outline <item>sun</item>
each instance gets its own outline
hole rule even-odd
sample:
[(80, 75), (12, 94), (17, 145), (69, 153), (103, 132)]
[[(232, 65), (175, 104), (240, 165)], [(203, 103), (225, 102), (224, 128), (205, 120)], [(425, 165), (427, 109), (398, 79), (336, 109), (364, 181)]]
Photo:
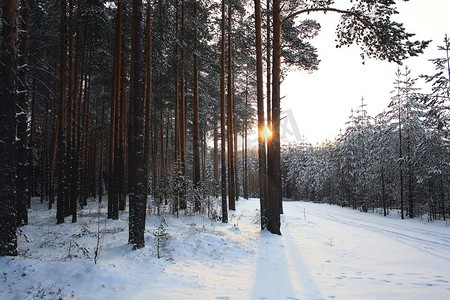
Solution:
[(271, 131), (267, 126), (268, 125), (265, 125), (262, 133), (266, 141), (267, 140), (271, 137), (272, 134)]

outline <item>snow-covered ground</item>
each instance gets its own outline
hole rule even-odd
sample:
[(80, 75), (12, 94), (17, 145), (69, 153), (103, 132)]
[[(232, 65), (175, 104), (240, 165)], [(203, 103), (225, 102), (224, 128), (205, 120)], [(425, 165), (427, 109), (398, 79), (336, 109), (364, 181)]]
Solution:
[[(236, 212), (230, 211), (230, 223), (224, 224), (201, 217), (195, 217), (166, 215), (168, 240), (161, 248), (162, 259), (157, 258), (153, 232), (162, 223), (159, 216), (149, 216), (147, 220), (146, 247), (135, 252), (126, 244), (128, 233), (127, 213), (123, 213), (119, 221), (105, 220), (103, 216), (98, 223), (96, 204), (92, 203), (80, 214), (78, 223), (72, 224), (68, 217), (65, 224), (55, 225), (55, 210), (49, 211), (37, 202), (33, 202), (29, 225), (23, 228), (19, 240), (19, 258), (0, 257), (0, 299), (161, 299), (450, 299), (450, 228), (443, 222), (427, 223), (416, 220), (400, 220), (395, 217), (384, 217), (329, 205), (300, 202), (285, 202), (282, 220), (282, 237), (260, 231), (257, 223), (259, 203), (257, 199), (238, 201)], [(94, 263), (98, 224), (100, 224), (100, 254), (97, 264)]]

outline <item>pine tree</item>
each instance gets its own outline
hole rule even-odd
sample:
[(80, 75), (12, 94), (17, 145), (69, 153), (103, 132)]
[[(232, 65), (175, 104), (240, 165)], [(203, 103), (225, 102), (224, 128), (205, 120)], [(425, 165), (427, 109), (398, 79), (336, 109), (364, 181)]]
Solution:
[(261, 215), (261, 229), (267, 228), (268, 217), (267, 212), (268, 214), (267, 183), (266, 158), (266, 142), (263, 133), (265, 127), (264, 108), (263, 81), (262, 51), (261, 14), (261, 5), (260, 0), (255, 0), (255, 21), (256, 41), (255, 45), (256, 49), (256, 66), (257, 98), (258, 129), (258, 145), (259, 179), (260, 215)]
[(19, 46), (21, 54), (20, 57), (20, 66), (18, 74), (20, 79), (18, 83), (19, 92), (17, 98), (17, 143), (18, 155), (17, 178), (16, 182), (17, 188), (17, 216), (18, 226), (27, 225), (28, 223), (28, 210), (30, 201), (30, 197), (28, 183), (29, 182), (28, 177), (30, 165), (28, 159), (28, 149), (27, 120), (29, 115), (28, 112), (28, 70), (29, 26), (29, 1), (22, 1), (21, 5), (22, 7), (20, 12), (21, 16), (21, 33), (20, 37), (21, 41)]
[[(194, 74), (193, 91), (193, 109), (194, 113), (193, 120), (193, 140), (192, 142), (193, 146), (193, 150), (194, 188), (199, 190), (200, 186), (200, 154), (199, 117), (199, 75), (198, 50), (197, 41), (198, 37), (197, 30), (196, 28), (194, 31), (194, 46), (193, 69)], [(194, 200), (194, 211), (199, 212), (201, 208), (201, 203), (197, 193)], [(196, 3), (194, 2), (193, 17), (198, 20), (198, 11)]]
[(436, 127), (441, 134), (445, 137), (448, 138), (450, 130), (450, 110), (449, 106), (450, 100), (450, 40), (446, 34), (443, 41), (443, 45), (438, 45), (438, 50), (442, 51), (445, 57), (432, 59), (430, 61), (434, 64), (437, 73), (433, 75), (423, 75), (427, 82), (432, 84), (432, 92), (426, 100), (426, 104), (429, 109), (427, 116), (430, 124)]
[(65, 83), (66, 73), (66, 55), (67, 51), (66, 38), (66, 17), (67, 9), (65, 0), (60, 0), (60, 6), (61, 12), (60, 16), (61, 20), (60, 25), (60, 53), (59, 86), (59, 97), (57, 117), (57, 130), (55, 143), (57, 143), (57, 149), (54, 150), (57, 152), (56, 163), (56, 172), (58, 181), (57, 200), (57, 224), (62, 224), (67, 213), (65, 210), (66, 206), (65, 195), (66, 184), (65, 159), (64, 151), (65, 149), (64, 110), (66, 99)]
[[(122, 1), (118, 0), (117, 7), (116, 30), (115, 37), (114, 60), (113, 77), (111, 101), (110, 129), (109, 142), (108, 178), (108, 218), (117, 219), (119, 218), (119, 194), (117, 178), (118, 170), (117, 160), (118, 138), (117, 140), (119, 130), (118, 126), (119, 104), (120, 97), (121, 75), (122, 51)], [(128, 179), (132, 182), (132, 177)]]
[(225, 113), (225, 58), (225, 0), (222, 0), (221, 5), (221, 38), (220, 47), (221, 51), (220, 66), (221, 64), (220, 73), (220, 111), (221, 119), (220, 123), (221, 129), (220, 128), (221, 142), (221, 197), (222, 219), (223, 224), (228, 222), (227, 188), (226, 150)]
[[(281, 57), (282, 35), (282, 27), (299, 15), (316, 12), (333, 12), (341, 14), (341, 20), (337, 30), (338, 47), (355, 43), (359, 44), (364, 53), (361, 55), (400, 63), (403, 59), (420, 54), (429, 42), (411, 42), (410, 38), (414, 35), (406, 32), (402, 25), (391, 20), (391, 16), (397, 13), (394, 6), (395, 2), (389, 1), (349, 1), (353, 5), (348, 9), (337, 9), (330, 6), (335, 1), (313, 1), (309, 4), (293, 2), (286, 6), (289, 10), (288, 15), (282, 15), (281, 1), (274, 0), (272, 8), (273, 31), (272, 80), (272, 136), (268, 148), (268, 180), (269, 186), (268, 193), (270, 201), (269, 206), (270, 211), (269, 230), (273, 233), (280, 234), (280, 211), (281, 195), (280, 140), (280, 122), (279, 118), (280, 112)], [(305, 65), (314, 65), (314, 60), (308, 59), (313, 56), (306, 56)]]
[(133, 249), (143, 248), (145, 244), (144, 234), (145, 230), (146, 208), (147, 201), (146, 196), (145, 184), (144, 149), (143, 115), (142, 96), (143, 60), (142, 50), (143, 26), (143, 7), (142, 0), (133, 0), (134, 20), (133, 18), (135, 32), (134, 49), (135, 53), (134, 58), (134, 97), (132, 105), (134, 106), (134, 130), (133, 149), (134, 153), (132, 162), (130, 160), (130, 165), (135, 175), (131, 183), (130, 200), (129, 233), (129, 243), (133, 245)]
[(16, 230), (17, 226), (16, 207), (16, 188), (15, 183), (17, 160), (17, 155), (15, 142), (16, 136), (16, 118), (17, 84), (16, 80), (18, 59), (16, 42), (18, 38), (19, 27), (18, 22), (18, 9), (19, 5), (18, 0), (4, 0), (2, 8), (2, 36), (0, 54), (1, 61), (0, 68), (1, 83), (0, 92), (0, 133), (2, 142), (0, 144), (0, 203), (1, 207), (0, 212), (0, 256), (13, 256), (17, 255), (17, 234)]
[(233, 48), (231, 36), (232, 26), (232, 8), (231, 1), (228, 1), (228, 11), (227, 26), (228, 30), (227, 41), (227, 107), (227, 140), (228, 184), (228, 206), (230, 210), (236, 210), (235, 200), (236, 202), (236, 191), (235, 172), (234, 163), (235, 159), (234, 154), (234, 106), (233, 83), (233, 61), (232, 48)]

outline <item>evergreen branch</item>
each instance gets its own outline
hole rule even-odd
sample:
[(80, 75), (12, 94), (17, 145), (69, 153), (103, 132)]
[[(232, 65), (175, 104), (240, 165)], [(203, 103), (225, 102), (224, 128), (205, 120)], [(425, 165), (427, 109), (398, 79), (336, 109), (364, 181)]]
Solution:
[[(307, 13), (308, 14), (312, 12), (325, 12), (323, 13), (330, 12), (334, 12), (344, 14), (349, 14), (362, 17), (360, 16), (362, 15), (346, 10), (345, 10), (330, 7), (326, 7), (322, 8), (309, 8), (301, 10), (298, 11), (284, 18), (280, 23), (284, 23), (292, 19), (301, 14)], [(368, 25), (370, 24), (365, 24)]]

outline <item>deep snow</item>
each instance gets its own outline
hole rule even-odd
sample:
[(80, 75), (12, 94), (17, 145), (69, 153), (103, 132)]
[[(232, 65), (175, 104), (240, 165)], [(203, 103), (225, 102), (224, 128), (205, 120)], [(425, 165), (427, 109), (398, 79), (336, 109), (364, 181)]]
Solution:
[[(29, 225), (22, 228), (19, 237), (19, 258), (0, 257), (0, 299), (71, 299), (331, 299), (450, 299), (450, 228), (443, 222), (426, 223), (419, 220), (399, 220), (394, 214), (387, 218), (377, 215), (329, 205), (304, 202), (285, 202), (282, 220), (282, 236), (273, 235), (265, 231), (260, 232), (258, 222), (258, 199), (240, 200), (237, 204), (237, 211), (229, 211), (230, 221), (227, 225), (199, 217), (165, 215), (169, 240), (161, 249), (162, 258), (157, 258), (153, 232), (161, 223), (161, 216), (147, 216), (146, 248), (134, 251), (126, 244), (128, 233), (127, 213), (122, 213), (119, 221), (104, 220), (105, 208), (98, 223), (97, 204), (91, 200), (89, 207), (80, 212), (78, 223), (72, 224), (68, 217), (65, 224), (55, 225), (55, 210), (49, 211), (34, 198), (29, 217)], [(98, 224), (100, 224), (101, 245), (98, 263), (93, 264)]]

